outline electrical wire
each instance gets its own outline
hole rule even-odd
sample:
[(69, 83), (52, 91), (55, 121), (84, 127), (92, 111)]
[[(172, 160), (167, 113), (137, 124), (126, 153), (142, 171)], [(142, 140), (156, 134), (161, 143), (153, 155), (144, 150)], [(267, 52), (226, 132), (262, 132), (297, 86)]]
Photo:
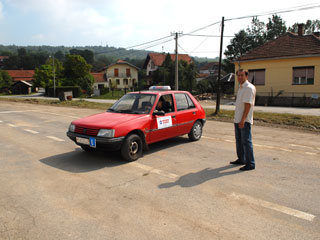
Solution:
[(310, 10), (311, 9), (320, 8), (320, 5), (316, 5), (314, 6), (304, 7), (296, 9), (277, 11), (265, 13), (262, 14), (250, 15), (239, 17), (227, 19), (225, 19), (225, 21), (240, 20), (240, 19), (251, 18), (256, 17), (269, 15), (273, 14), (277, 14), (293, 12), (298, 11)]

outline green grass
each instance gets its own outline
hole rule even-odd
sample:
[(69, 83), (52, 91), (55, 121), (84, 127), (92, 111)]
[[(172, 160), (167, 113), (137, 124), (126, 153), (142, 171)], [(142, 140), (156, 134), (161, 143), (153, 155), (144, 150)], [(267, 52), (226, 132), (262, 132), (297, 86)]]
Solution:
[[(320, 132), (320, 117), (316, 116), (310, 116), (290, 114), (269, 113), (261, 112), (254, 112), (254, 124), (257, 125), (270, 126), (290, 128), (300, 129), (309, 131)], [(76, 100), (70, 101), (42, 100), (43, 99), (24, 99), (4, 98), (0, 98), (0, 101), (9, 101), (27, 103), (35, 104), (56, 106), (61, 107), (67, 107), (82, 108), (106, 110), (112, 106), (112, 104), (106, 103), (99, 103), (89, 102), (84, 100), (74, 101)], [(229, 122), (233, 122), (234, 115), (234, 111), (228, 110), (221, 110), (216, 116), (215, 109), (205, 109), (207, 119), (210, 120), (222, 121)]]
[[(256, 125), (275, 126), (289, 128), (295, 128), (307, 130), (320, 132), (320, 117), (316, 116), (310, 116), (294, 114), (286, 114), (259, 112), (254, 112), (254, 124)], [(207, 119), (213, 120), (233, 122), (234, 115), (234, 111), (226, 110), (222, 110), (216, 115), (214, 109), (205, 109), (207, 117)]]
[(112, 92), (111, 91), (109, 92), (99, 96), (92, 97), (92, 98), (97, 99), (114, 99), (116, 100), (123, 96), (126, 93), (123, 91), (114, 91), (112, 96)]

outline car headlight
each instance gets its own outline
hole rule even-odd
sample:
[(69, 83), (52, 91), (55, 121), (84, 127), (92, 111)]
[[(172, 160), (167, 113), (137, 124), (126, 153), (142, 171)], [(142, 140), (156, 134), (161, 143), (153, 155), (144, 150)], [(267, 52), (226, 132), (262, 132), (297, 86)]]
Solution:
[(97, 135), (97, 136), (102, 137), (114, 137), (115, 130), (113, 129), (100, 129)]
[(75, 132), (75, 125), (74, 124), (70, 124), (69, 129), (70, 132)]

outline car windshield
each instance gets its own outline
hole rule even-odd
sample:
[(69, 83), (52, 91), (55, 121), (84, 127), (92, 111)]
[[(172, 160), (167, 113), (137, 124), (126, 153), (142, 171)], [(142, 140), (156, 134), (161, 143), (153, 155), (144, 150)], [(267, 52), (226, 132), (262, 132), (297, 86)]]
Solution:
[(141, 114), (149, 114), (156, 98), (156, 94), (149, 94), (131, 93), (125, 95), (118, 100), (111, 108), (106, 111), (111, 112), (122, 113)]

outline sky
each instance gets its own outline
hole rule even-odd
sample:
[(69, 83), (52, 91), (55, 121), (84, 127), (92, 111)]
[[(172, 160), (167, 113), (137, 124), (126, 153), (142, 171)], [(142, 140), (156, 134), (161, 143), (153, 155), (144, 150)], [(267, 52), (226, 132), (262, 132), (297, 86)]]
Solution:
[[(200, 35), (220, 36), (221, 26), (220, 22), (222, 18), (229, 19), (245, 16), (250, 16), (268, 12), (290, 9), (294, 7), (309, 6), (319, 6), (309, 10), (279, 14), (289, 27), (296, 22), (304, 23), (308, 20), (320, 19), (320, 2), (306, 0), (302, 1), (298, 0), (285, 1), (273, 0), (266, 1), (246, 0), (239, 1), (189, 0), (67, 0), (0, 0), (0, 45), (36, 46), (40, 45), (61, 46), (109, 46), (126, 48), (169, 36), (172, 36), (163, 40), (173, 39), (172, 32), (180, 32), (187, 34), (210, 24), (217, 23), (193, 34)], [(178, 41), (179, 47), (179, 53), (186, 53), (192, 56), (214, 58), (219, 55), (220, 37), (212, 37), (179, 35)], [(229, 44), (231, 37), (241, 29), (246, 29), (250, 24), (251, 18), (225, 21), (224, 30), (223, 50)], [(176, 42), (172, 40), (152, 47), (150, 45), (139, 46), (134, 49), (143, 49), (160, 52), (174, 52)], [(259, 17), (259, 20), (266, 23), (271, 15)]]

